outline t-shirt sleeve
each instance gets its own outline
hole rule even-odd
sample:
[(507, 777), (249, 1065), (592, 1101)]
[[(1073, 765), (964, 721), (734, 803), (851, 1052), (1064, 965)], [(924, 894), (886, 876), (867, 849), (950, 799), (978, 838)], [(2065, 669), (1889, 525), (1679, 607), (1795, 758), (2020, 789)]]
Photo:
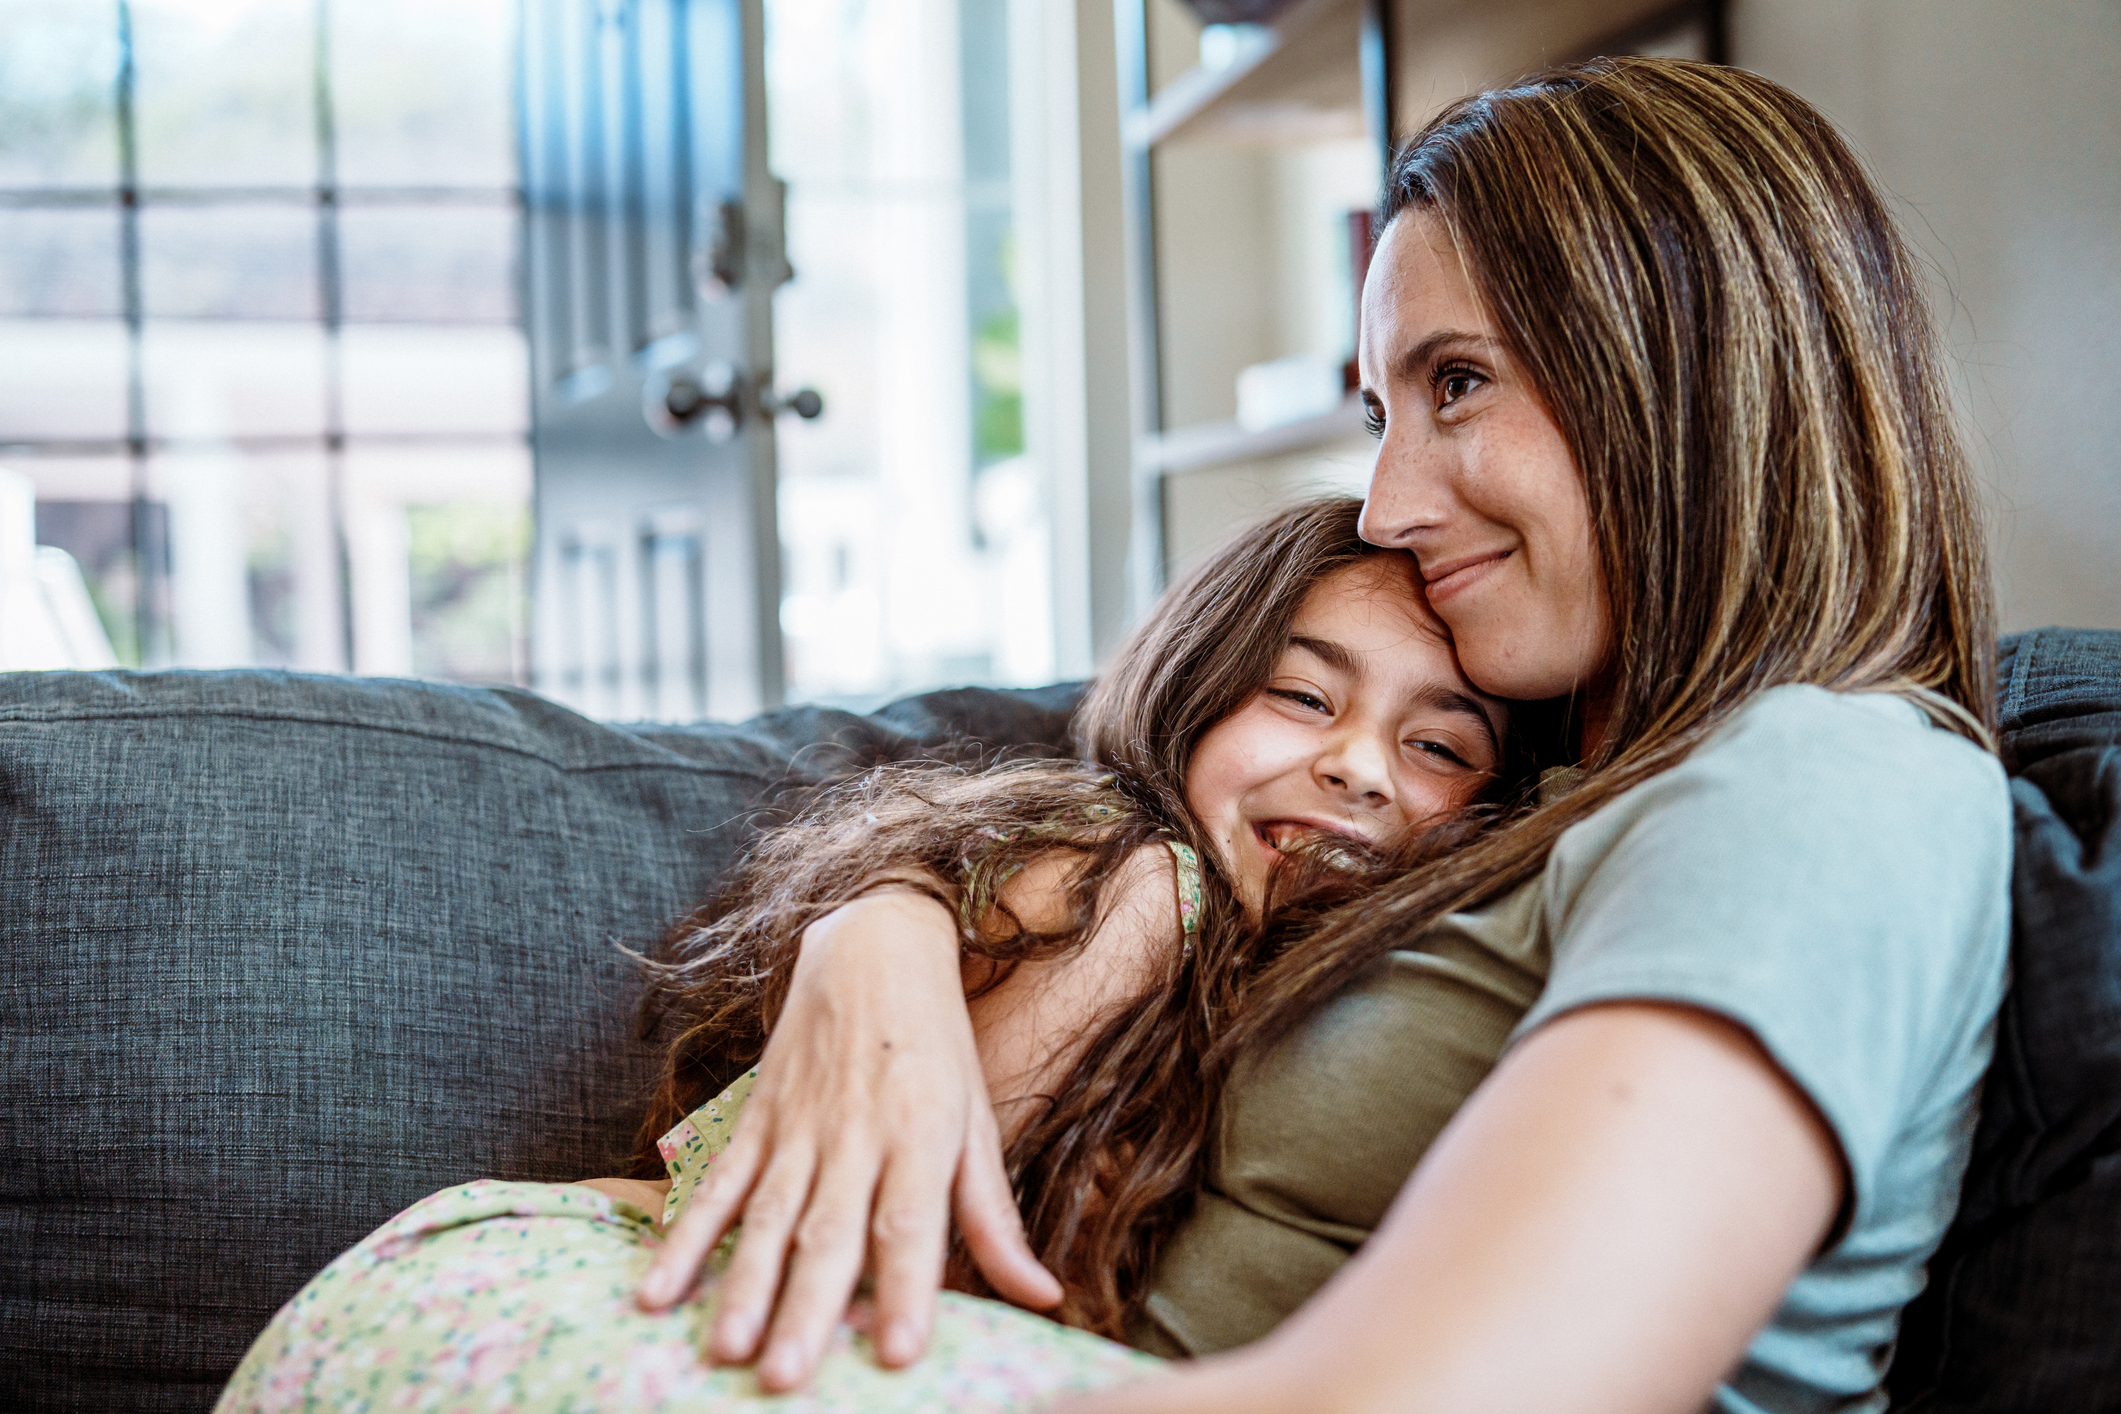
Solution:
[(1545, 873), (1545, 910), (1554, 957), (1548, 985), (1512, 1040), (1569, 1010), (1600, 1002), (1648, 999), (1696, 1006), (1744, 1025), (1816, 1106), (1838, 1138), (1853, 1186), (1849, 1210), (1873, 1192), (1894, 1140), (1926, 1105), (1958, 1100), (1978, 1078), (2006, 965), (2011, 838), (2007, 784), (1996, 760), (1896, 698), (1791, 686), (1766, 692), (1679, 766), (1633, 789), (1563, 835)]

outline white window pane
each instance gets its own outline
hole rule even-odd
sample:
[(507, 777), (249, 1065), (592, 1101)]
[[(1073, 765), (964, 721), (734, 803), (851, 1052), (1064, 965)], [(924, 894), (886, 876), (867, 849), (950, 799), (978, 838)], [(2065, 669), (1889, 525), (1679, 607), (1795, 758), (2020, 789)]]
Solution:
[(318, 271), (318, 219), (313, 207), (278, 205), (217, 205), (200, 207), (150, 206), (140, 212), (142, 298), (149, 317), (233, 319), (315, 319), (322, 315)]
[(117, 441), (127, 436), (127, 335), (120, 320), (0, 319), (0, 445), (48, 440)]
[(516, 212), (511, 205), (486, 207), (348, 207), (341, 213), (340, 232), (345, 318), (353, 322), (386, 322), (514, 324), (516, 316)]
[(148, 432), (152, 437), (194, 440), (254, 436), (323, 436), (325, 424), (325, 336), (321, 326), (295, 323), (241, 323), (177, 320), (150, 321), (145, 329), (144, 352)]
[(115, 5), (85, 4), (81, 0), (0, 0), (0, 186), (114, 187), (117, 183), (115, 93), (118, 53)]
[(485, 434), (523, 436), (529, 427), (527, 352), (520, 329), (494, 326), (427, 327), (423, 326), (349, 326), (340, 334), (344, 424), (349, 436), (381, 434)]
[(332, 6), (332, 65), (340, 181), (349, 185), (448, 185), (506, 188), (515, 184), (515, 141), (511, 122), (512, 6), (508, 0), (361, 0)]
[(345, 662), (337, 553), (330, 512), (327, 467), (322, 451), (247, 454), (223, 449), (156, 454), (147, 463), (147, 493), (162, 510), (166, 525), (166, 582), (164, 596), (171, 663), (188, 667), (276, 666), (325, 671), (342, 670)]
[[(315, 6), (286, 0), (132, 0), (139, 174), (147, 186), (197, 186), (314, 185), (318, 175), (314, 92)], [(108, 6), (81, 5), (82, 9), (108, 13)]]
[(1006, 7), (995, 0), (911, 0), (893, 7), (830, 7), (769, 0), (767, 65), (773, 163), (789, 186), (786, 229), (795, 279), (775, 296), (777, 378), (785, 387), (815, 386), (826, 396), (828, 415), (813, 425), (783, 419), (778, 430), (785, 594), (782, 615), (792, 696), (860, 699), (954, 682), (1050, 680), (1053, 660), (1045, 495), (1037, 468), (1023, 458), (1015, 299), (1012, 289)]
[(113, 317), (123, 313), (117, 208), (113, 206), (43, 209), (0, 208), (0, 316)]
[(529, 449), (522, 443), (349, 449), (344, 460), (345, 506), (355, 670), (365, 674), (434, 676), (458, 681), (519, 682), (525, 678), (525, 577), (531, 480)]
[[(36, 543), (64, 548), (78, 563), (98, 616), (121, 664), (136, 665), (140, 662), (136, 612), (137, 596), (134, 550), (133, 468), (127, 457), (54, 455), (10, 458), (7, 469), (29, 475), (36, 489)], [(159, 535), (158, 509), (150, 509), (150, 532)]]

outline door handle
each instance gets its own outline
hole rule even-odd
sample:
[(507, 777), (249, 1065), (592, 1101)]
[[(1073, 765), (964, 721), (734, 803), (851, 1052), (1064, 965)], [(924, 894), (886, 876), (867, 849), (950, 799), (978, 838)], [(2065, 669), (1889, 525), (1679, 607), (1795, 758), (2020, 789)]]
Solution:
[(644, 388), (644, 414), (651, 427), (664, 436), (679, 436), (697, 430), (715, 444), (731, 441), (740, 429), (746, 412), (743, 382), (732, 364), (717, 359), (696, 370), (679, 368), (651, 380)]
[(775, 393), (768, 387), (762, 385), (760, 392), (761, 409), (771, 416), (791, 412), (805, 421), (815, 421), (824, 412), (824, 399), (815, 389), (806, 387), (784, 396)]
[(736, 437), (751, 409), (769, 418), (790, 412), (807, 421), (817, 419), (824, 411), (824, 399), (814, 388), (803, 388), (785, 396), (772, 391), (769, 374), (749, 381), (727, 360), (714, 360), (695, 370), (679, 368), (650, 381), (644, 388), (644, 414), (653, 428), (664, 436), (680, 436), (697, 429), (712, 443), (725, 443)]

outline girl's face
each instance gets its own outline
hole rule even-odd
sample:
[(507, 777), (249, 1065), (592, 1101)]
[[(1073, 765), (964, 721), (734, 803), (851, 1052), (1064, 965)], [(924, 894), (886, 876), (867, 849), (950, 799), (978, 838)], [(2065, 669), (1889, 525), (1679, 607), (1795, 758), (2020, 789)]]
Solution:
[(1365, 540), (1414, 553), (1433, 612), (1447, 624), (1466, 675), (1487, 692), (1506, 699), (1539, 700), (1588, 689), (1587, 719), (1603, 720), (1600, 679), (1611, 652), (1610, 610), (1580, 471), (1549, 409), (1510, 356), (1478, 299), (1459, 255), (1434, 219), (1411, 211), (1392, 221), (1379, 244), (1364, 288), (1360, 357), (1363, 399), (1383, 435), (1360, 526)]
[(1446, 631), (1424, 607), (1411, 557), (1380, 553), (1346, 566), (1312, 587), (1293, 622), (1290, 640), (1261, 690), (1202, 736), (1188, 764), (1186, 802), (1213, 840), (1247, 910), (1257, 916), (1284, 845), (1324, 833), (1383, 847), (1409, 828), (1469, 803), (1499, 766), (1503, 711), (1460, 672)]

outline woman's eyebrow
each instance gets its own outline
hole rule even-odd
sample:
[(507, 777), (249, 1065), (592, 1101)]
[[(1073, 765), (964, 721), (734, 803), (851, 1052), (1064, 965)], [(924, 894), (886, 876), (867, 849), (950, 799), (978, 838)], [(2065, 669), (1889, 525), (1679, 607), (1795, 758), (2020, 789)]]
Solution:
[(1415, 345), (1396, 361), (1395, 370), (1401, 378), (1417, 382), (1426, 380), (1428, 367), (1440, 350), (1449, 345), (1462, 345), (1485, 351), (1494, 349), (1498, 342), (1490, 336), (1464, 330), (1447, 329), (1434, 332)]

